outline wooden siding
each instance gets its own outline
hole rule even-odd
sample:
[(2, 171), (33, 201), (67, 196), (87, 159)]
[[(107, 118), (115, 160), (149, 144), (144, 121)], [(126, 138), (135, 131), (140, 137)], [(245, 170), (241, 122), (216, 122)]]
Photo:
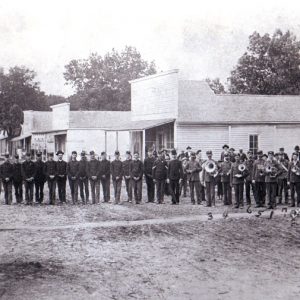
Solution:
[(228, 130), (228, 126), (203, 126), (199, 125), (187, 126), (178, 125), (175, 132), (176, 132), (177, 148), (179, 150), (185, 150), (187, 146), (191, 146), (194, 151), (201, 149), (205, 159), (206, 155), (205, 153), (208, 149), (213, 151), (213, 157), (218, 160), (222, 151), (222, 147), (225, 143), (228, 144), (229, 137)]
[(133, 121), (142, 120), (165, 119), (168, 118), (176, 118), (178, 109), (177, 110), (178, 94), (178, 73), (176, 72), (166, 74), (153, 77), (151, 79), (141, 80), (131, 83), (131, 99), (132, 119)]
[(300, 125), (277, 125), (276, 128), (276, 135), (275, 140), (276, 152), (280, 147), (284, 147), (289, 156), (292, 154), (294, 149), (295, 145), (300, 145)]
[(229, 143), (231, 148), (232, 147), (236, 149), (234, 150), (243, 149), (245, 153), (249, 148), (249, 135), (254, 134), (258, 134), (258, 148), (265, 152), (269, 150), (275, 150), (275, 140), (276, 136), (275, 131), (275, 125), (259, 125), (255, 126), (245, 125), (232, 125), (230, 131)]

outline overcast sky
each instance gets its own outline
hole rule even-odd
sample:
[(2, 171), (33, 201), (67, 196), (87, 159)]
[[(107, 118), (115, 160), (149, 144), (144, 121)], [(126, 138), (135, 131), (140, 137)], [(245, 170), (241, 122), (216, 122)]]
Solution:
[(120, 50), (126, 45), (136, 46), (146, 60), (155, 60), (159, 71), (178, 68), (187, 79), (198, 79), (219, 77), (225, 82), (236, 62), (246, 49), (248, 38), (255, 30), (261, 33), (273, 33), (276, 28), (293, 31), (300, 38), (300, 4), (295, 1), (273, 1), (255, 0), (249, 1), (217, 0), (196, 1), (184, 0), (180, 1), (156, 0), (147, 1), (123, 0), (84, 0), (80, 1), (70, 0), (25, 0), (0, 0), (0, 66), (6, 68), (16, 65), (24, 65), (36, 71), (43, 90), (47, 93), (67, 96), (73, 93), (72, 89), (66, 85), (63, 76), (64, 66), (72, 59), (88, 57), (91, 52), (105, 53), (113, 48)]

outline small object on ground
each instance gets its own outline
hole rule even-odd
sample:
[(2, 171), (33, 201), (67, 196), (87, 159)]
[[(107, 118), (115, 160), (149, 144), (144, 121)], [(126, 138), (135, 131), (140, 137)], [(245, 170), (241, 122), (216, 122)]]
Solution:
[(223, 213), (223, 217), (225, 220), (228, 216), (228, 210), (225, 210)]
[(212, 220), (213, 218), (213, 216), (211, 212), (209, 212), (208, 215), (208, 220)]
[(269, 219), (272, 219), (274, 213), (273, 209), (270, 213)]
[(251, 214), (252, 213), (251, 206), (250, 204), (247, 208), (247, 213)]

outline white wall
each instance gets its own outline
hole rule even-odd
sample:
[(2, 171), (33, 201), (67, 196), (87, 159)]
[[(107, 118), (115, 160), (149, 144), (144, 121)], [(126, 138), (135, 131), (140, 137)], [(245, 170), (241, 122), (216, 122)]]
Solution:
[(276, 128), (275, 144), (276, 148), (276, 152), (280, 147), (284, 147), (289, 156), (293, 153), (295, 145), (300, 145), (300, 125), (277, 125)]
[(70, 112), (70, 104), (68, 103), (62, 103), (52, 106), (51, 105), (52, 111), (52, 129), (57, 130), (61, 129), (65, 129), (69, 128)]
[(213, 150), (213, 158), (219, 160), (222, 151), (222, 147), (225, 143), (228, 144), (229, 139), (229, 135), (228, 126), (222, 126), (190, 125), (186, 126), (178, 125), (175, 131), (177, 142), (177, 147), (178, 151), (185, 150), (187, 146), (191, 146), (193, 151), (202, 150), (203, 158), (206, 158), (206, 150)]
[(137, 80), (131, 83), (131, 100), (132, 120), (144, 120), (161, 119), (176, 118), (178, 113), (178, 108), (177, 104), (178, 100), (178, 74), (177, 70), (172, 70), (174, 71), (154, 75)]

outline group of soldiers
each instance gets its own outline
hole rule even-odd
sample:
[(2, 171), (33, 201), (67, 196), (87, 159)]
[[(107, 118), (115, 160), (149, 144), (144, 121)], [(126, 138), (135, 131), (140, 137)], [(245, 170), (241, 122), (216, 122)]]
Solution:
[(10, 160), (9, 154), (5, 154), (5, 161), (0, 167), (0, 174), (4, 192), (5, 204), (12, 204), (12, 187), (14, 187), (16, 203), (23, 203), (23, 183), (25, 188), (25, 204), (33, 204), (35, 189), (35, 203), (44, 203), (44, 183), (48, 183), (50, 205), (56, 204), (56, 188), (58, 192), (59, 203), (66, 203), (66, 184), (68, 179), (73, 205), (79, 202), (79, 195), (83, 204), (88, 204), (91, 193), (91, 204), (100, 203), (100, 186), (102, 186), (104, 202), (110, 202), (110, 186), (112, 180), (115, 204), (119, 204), (121, 200), (122, 181), (125, 182), (127, 201), (139, 204), (142, 200), (143, 177), (145, 179), (147, 190), (147, 202), (164, 203), (164, 195), (170, 195), (173, 205), (179, 204), (180, 196), (187, 197), (188, 186), (191, 204), (201, 204), (205, 201), (207, 206), (215, 206), (216, 190), (218, 196), (223, 199), (224, 205), (233, 205), (232, 192), (234, 191), (235, 199), (234, 204), (236, 208), (244, 207), (244, 187), (247, 205), (251, 205), (251, 191), (257, 207), (265, 207), (267, 199), (268, 208), (273, 208), (282, 203), (289, 204), (289, 189), (291, 197), (291, 206), (296, 206), (295, 193), (297, 197), (297, 206), (300, 206), (300, 161), (299, 146), (295, 147), (291, 162), (282, 147), (277, 154), (270, 150), (266, 155), (261, 151), (244, 153), (240, 148), (238, 152), (224, 144), (220, 160), (214, 160), (212, 151), (206, 151), (206, 159), (203, 159), (201, 149), (195, 152), (189, 147), (178, 155), (175, 149), (170, 151), (164, 150), (159, 151), (147, 150), (147, 156), (142, 163), (138, 152), (126, 151), (126, 159), (121, 161), (119, 151), (115, 150), (115, 157), (113, 161), (108, 160), (105, 152), (101, 152), (101, 158), (97, 159), (94, 151), (90, 151), (89, 161), (84, 151), (80, 154), (81, 158), (77, 160), (77, 152), (73, 151), (69, 163), (63, 160), (64, 153), (60, 150), (56, 153), (58, 161), (54, 161), (54, 153), (49, 153), (47, 161), (43, 162), (41, 153), (37, 153), (37, 159), (33, 162), (31, 153), (27, 153), (25, 161), (21, 163), (17, 154), (13, 163)]

